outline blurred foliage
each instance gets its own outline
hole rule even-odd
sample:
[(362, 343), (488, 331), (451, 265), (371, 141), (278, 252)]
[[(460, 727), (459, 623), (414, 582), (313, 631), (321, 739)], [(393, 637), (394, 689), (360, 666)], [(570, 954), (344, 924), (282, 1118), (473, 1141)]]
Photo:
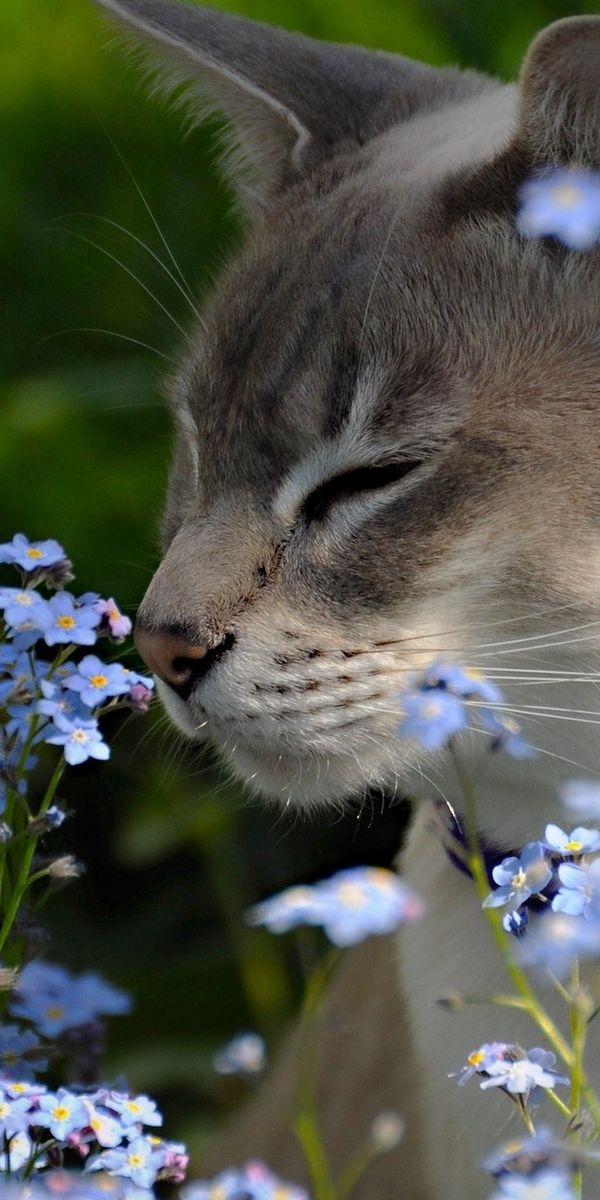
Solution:
[[(0, 195), (0, 466), (3, 488), (0, 541), (18, 531), (61, 539), (76, 562), (80, 586), (116, 595), (125, 607), (134, 608), (156, 564), (156, 525), (169, 458), (169, 421), (161, 399), (161, 376), (168, 372), (190, 315), (172, 259), (179, 262), (194, 291), (201, 297), (241, 236), (215, 169), (214, 130), (203, 128), (184, 140), (177, 115), (145, 96), (133, 70), (110, 45), (105, 26), (88, 0), (11, 0), (0, 7), (0, 139), (3, 146)], [(168, 1131), (198, 1144), (236, 1091), (212, 1078), (211, 1052), (224, 1039), (249, 1023), (275, 1036), (292, 1007), (298, 963), (284, 945), (245, 928), (240, 913), (260, 893), (344, 859), (385, 859), (395, 835), (396, 820), (374, 809), (366, 821), (291, 830), (225, 784), (213, 762), (188, 755), (157, 715), (115, 727), (114, 756), (109, 768), (85, 765), (72, 772), (64, 794), (77, 814), (64, 833), (64, 844), (89, 865), (87, 875), (54, 904), (51, 954), (76, 968), (95, 964), (137, 996), (135, 1016), (114, 1022), (111, 1070), (127, 1072), (133, 1085), (159, 1095), (169, 1114)], [(227, 0), (220, 7), (318, 36), (395, 50), (435, 63), (457, 62), (512, 77), (533, 34), (551, 19), (596, 8), (592, 0), (581, 0), (577, 9), (557, 0), (405, 0)]]

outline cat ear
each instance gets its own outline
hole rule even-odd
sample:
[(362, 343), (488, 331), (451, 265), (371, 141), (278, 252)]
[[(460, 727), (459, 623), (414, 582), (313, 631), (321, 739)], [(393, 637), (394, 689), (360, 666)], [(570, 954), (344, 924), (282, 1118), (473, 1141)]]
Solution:
[(535, 162), (569, 164), (580, 166), (600, 167), (600, 17), (596, 16), (563, 18), (541, 32), (532, 43), (523, 65), (520, 81), (520, 107), (517, 140), (522, 148)]
[[(106, 11), (142, 35), (142, 42), (158, 42), (172, 84), (185, 82), (197, 116), (216, 109), (230, 119), (234, 135), (227, 170), (247, 207), (263, 206), (298, 174), (329, 154), (333, 145), (349, 139), (360, 145), (377, 131), (377, 114), (392, 101), (407, 116), (431, 96), (439, 101), (446, 73), (395, 55), (318, 42), (253, 21), (174, 0), (96, 0)], [(448, 90), (455, 88), (459, 72), (452, 72)]]

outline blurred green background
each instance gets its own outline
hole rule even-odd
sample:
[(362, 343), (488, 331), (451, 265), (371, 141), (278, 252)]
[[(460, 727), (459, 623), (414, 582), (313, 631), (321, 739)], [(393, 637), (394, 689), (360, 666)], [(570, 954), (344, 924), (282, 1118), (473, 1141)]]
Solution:
[[(32, 537), (56, 537), (66, 546), (77, 567), (78, 585), (113, 595), (132, 613), (156, 564), (156, 529), (169, 456), (169, 426), (160, 387), (190, 315), (185, 298), (152, 254), (171, 264), (156, 223), (195, 292), (203, 296), (242, 234), (230, 211), (230, 197), (216, 175), (214, 131), (208, 126), (183, 139), (178, 116), (145, 95), (134, 70), (111, 45), (106, 26), (87, 0), (5, 0), (0, 9), (0, 468), (2, 480), (0, 542), (22, 530)], [(240, 915), (249, 901), (287, 881), (353, 858), (384, 860), (395, 837), (397, 818), (385, 813), (361, 826), (288, 827), (226, 785), (212, 759), (185, 752), (159, 715), (115, 725), (113, 759), (108, 768), (87, 765), (73, 770), (64, 794), (76, 812), (62, 842), (88, 865), (88, 873), (53, 906), (51, 955), (77, 969), (94, 965), (136, 994), (135, 1014), (113, 1022), (109, 1071), (126, 1073), (132, 1085), (158, 1096), (168, 1115), (168, 1133), (188, 1139), (196, 1152), (240, 1091), (214, 1079), (209, 1065), (214, 1048), (243, 1026), (258, 1027), (275, 1039), (294, 1004), (300, 967), (296, 951), (244, 928)], [(457, 62), (512, 77), (533, 34), (552, 19), (596, 8), (583, 1), (575, 8), (558, 0), (320, 0), (232, 0), (219, 6), (319, 37), (396, 50), (435, 63)]]

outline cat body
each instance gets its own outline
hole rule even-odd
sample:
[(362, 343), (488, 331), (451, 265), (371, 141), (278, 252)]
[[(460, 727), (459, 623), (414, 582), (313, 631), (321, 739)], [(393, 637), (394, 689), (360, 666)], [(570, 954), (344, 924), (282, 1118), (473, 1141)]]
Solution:
[[(600, 491), (596, 479), (600, 391), (598, 251), (582, 255), (517, 235), (514, 219), (521, 183), (546, 164), (600, 166), (600, 18), (573, 18), (542, 31), (529, 51), (518, 87), (454, 69), (438, 71), (396, 56), (326, 45), (173, 0), (101, 0), (103, 8), (159, 47), (175, 81), (183, 78), (231, 119), (238, 137), (228, 168), (250, 222), (243, 251), (226, 270), (201, 327), (193, 331), (171, 390), (177, 444), (164, 520), (164, 557), (140, 608), (136, 637), (174, 722), (191, 737), (215, 742), (236, 774), (260, 794), (303, 809), (358, 804), (371, 789), (419, 800), (399, 870), (427, 900), (426, 919), (397, 940), (400, 1030), (379, 1029), (382, 1040), (408, 1048), (397, 1106), (408, 1120), (407, 1142), (378, 1184), (377, 1200), (480, 1200), (491, 1190), (476, 1164), (497, 1142), (510, 1111), (506, 1099), (447, 1078), (480, 1043), (496, 1040), (540, 1044), (533, 1026), (507, 1010), (475, 1006), (451, 1015), (435, 1002), (450, 992), (476, 996), (506, 990), (506, 980), (469, 881), (450, 861), (434, 822), (433, 795), (461, 806), (453, 760), (397, 738), (402, 689), (415, 672), (442, 656), (490, 674), (502, 685), (508, 713), (517, 715), (539, 755), (525, 764), (488, 752), (491, 735), (481, 725), (463, 738), (463, 763), (480, 775), (480, 833), (503, 854), (543, 835), (546, 821), (561, 821), (557, 785), (574, 774), (600, 775), (594, 726), (600, 543)], [(368, 1095), (369, 1059), (356, 1047), (354, 1073), (361, 1104)], [(379, 1012), (362, 975), (356, 994), (357, 1011)]]

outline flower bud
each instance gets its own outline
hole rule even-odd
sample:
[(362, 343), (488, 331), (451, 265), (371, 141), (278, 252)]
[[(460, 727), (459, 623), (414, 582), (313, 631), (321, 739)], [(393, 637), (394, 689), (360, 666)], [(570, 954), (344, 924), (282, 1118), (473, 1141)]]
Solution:
[(404, 1135), (405, 1124), (400, 1114), (394, 1111), (387, 1111), (379, 1114), (373, 1121), (370, 1128), (370, 1137), (372, 1142), (380, 1152), (389, 1152), (399, 1145)]
[(66, 855), (54, 860), (47, 866), (47, 874), (52, 878), (61, 880), (79, 877), (82, 873), (84, 868), (72, 855)]

